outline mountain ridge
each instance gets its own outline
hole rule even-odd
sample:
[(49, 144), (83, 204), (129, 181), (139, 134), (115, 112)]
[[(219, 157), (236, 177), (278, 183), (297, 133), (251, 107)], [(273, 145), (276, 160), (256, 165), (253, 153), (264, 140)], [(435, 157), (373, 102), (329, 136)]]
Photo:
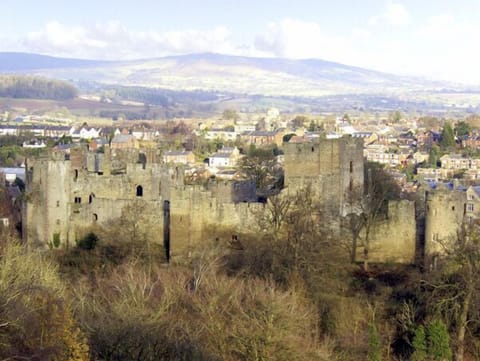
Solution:
[(107, 61), (55, 57), (30, 53), (0, 52), (0, 72), (12, 72), (29, 73), (61, 79), (95, 81), (103, 83), (166, 88), (170, 89), (231, 91), (246, 94), (320, 96), (339, 94), (368, 94), (385, 92), (400, 93), (450, 87), (449, 83), (397, 75), (321, 59), (305, 59), (265, 58), (229, 55), (214, 53), (200, 53), (131, 60)]

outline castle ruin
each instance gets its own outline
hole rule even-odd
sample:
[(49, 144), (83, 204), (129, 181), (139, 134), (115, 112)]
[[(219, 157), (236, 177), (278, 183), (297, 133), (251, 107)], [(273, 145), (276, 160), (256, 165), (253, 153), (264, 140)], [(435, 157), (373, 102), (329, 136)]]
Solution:
[[(26, 198), (23, 214), (23, 236), (26, 243), (46, 245), (56, 241), (60, 247), (73, 246), (83, 230), (95, 224), (105, 225), (121, 216), (126, 210), (141, 206), (133, 211), (149, 220), (150, 240), (161, 244), (164, 240), (164, 224), (169, 224), (168, 235), (171, 242), (172, 257), (213, 236), (207, 231), (213, 227), (225, 227), (239, 233), (253, 231), (259, 213), (264, 210), (265, 204), (256, 201), (254, 181), (211, 181), (205, 184), (186, 184), (183, 167), (164, 164), (154, 150), (122, 149), (111, 149), (106, 145), (103, 153), (93, 153), (82, 147), (71, 148), (70, 154), (54, 151), (27, 161)], [(285, 143), (285, 188), (281, 194), (293, 195), (297, 192), (309, 191), (328, 212), (338, 218), (354, 211), (351, 194), (363, 188), (364, 170), (363, 148), (360, 140), (349, 137), (337, 139), (319, 139), (312, 141)], [(376, 242), (378, 249), (375, 259), (412, 263), (415, 250), (415, 234), (412, 216), (412, 205), (403, 204), (389, 205), (389, 219), (384, 222)], [(388, 232), (392, 229), (401, 230), (395, 238)]]

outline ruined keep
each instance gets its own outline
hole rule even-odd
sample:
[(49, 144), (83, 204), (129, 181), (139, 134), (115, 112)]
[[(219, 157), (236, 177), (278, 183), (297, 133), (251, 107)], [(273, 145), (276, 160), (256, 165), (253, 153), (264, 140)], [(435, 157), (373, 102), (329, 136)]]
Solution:
[(349, 137), (343, 137), (338, 139), (319, 139), (309, 142), (293, 142), (284, 144), (285, 160), (285, 184), (286, 192), (292, 195), (299, 191), (309, 188), (322, 204), (332, 213), (344, 216), (352, 212), (351, 206), (352, 194), (362, 194), (364, 185), (364, 169), (363, 144), (361, 139)]
[[(363, 143), (360, 138), (344, 137), (337, 139), (318, 139), (307, 142), (295, 142), (284, 144), (285, 160), (285, 192), (292, 195), (298, 192), (310, 191), (316, 199), (328, 214), (335, 215), (337, 219), (359, 211), (358, 206), (362, 200), (364, 188), (364, 168)], [(370, 239), (369, 258), (371, 262), (385, 262), (414, 263), (416, 255), (416, 242), (415, 203), (405, 200), (388, 202), (384, 218), (378, 220)], [(345, 237), (349, 234), (348, 221), (337, 223), (335, 218), (329, 218), (328, 222), (332, 232), (338, 231)], [(356, 251), (356, 260), (361, 262), (363, 255), (363, 248), (360, 244)], [(344, 227), (348, 229), (337, 229)]]

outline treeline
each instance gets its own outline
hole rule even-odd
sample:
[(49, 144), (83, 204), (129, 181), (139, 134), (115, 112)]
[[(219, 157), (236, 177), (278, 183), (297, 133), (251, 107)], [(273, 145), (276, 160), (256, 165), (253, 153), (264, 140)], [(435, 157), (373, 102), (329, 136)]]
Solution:
[(141, 102), (150, 105), (156, 105), (164, 107), (169, 107), (178, 104), (190, 103), (194, 104), (198, 102), (213, 102), (223, 98), (232, 96), (232, 94), (220, 93), (215, 91), (193, 90), (174, 90), (168, 89), (137, 86), (109, 85), (95, 82), (85, 81), (79, 81), (74, 84), (80, 89), (82, 93), (91, 94), (101, 94), (105, 101), (119, 102), (125, 100)]
[(24, 98), (37, 99), (42, 99), (65, 100), (75, 98), (78, 94), (77, 88), (65, 81), (43, 78), (44, 77), (12, 75), (0, 75), (0, 97)]
[(110, 87), (107, 89), (115, 95), (123, 100), (130, 100), (142, 102), (147, 104), (158, 105), (165, 107), (170, 106), (176, 103), (181, 103), (204, 102), (217, 100), (220, 97), (215, 92), (211, 92), (198, 90), (192, 91), (176, 91), (165, 89), (140, 87), (136, 86), (120, 86), (116, 87)]

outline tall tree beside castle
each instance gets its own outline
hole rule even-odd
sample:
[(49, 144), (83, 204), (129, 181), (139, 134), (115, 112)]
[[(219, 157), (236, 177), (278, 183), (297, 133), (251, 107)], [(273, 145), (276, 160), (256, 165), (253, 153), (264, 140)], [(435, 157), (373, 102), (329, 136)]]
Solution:
[(478, 310), (480, 301), (478, 291), (480, 287), (480, 226), (476, 224), (464, 227), (458, 232), (456, 237), (441, 242), (443, 249), (446, 253), (446, 265), (439, 275), (439, 279), (431, 283), (431, 289), (434, 308), (440, 312), (455, 330), (455, 342), (456, 348), (455, 357), (456, 361), (463, 361), (465, 352), (465, 338), (468, 333), (474, 333), (478, 326)]
[[(358, 245), (363, 247), (363, 260), (364, 270), (367, 272), (370, 260), (369, 256), (371, 245), (371, 236), (378, 221), (385, 217), (387, 212), (388, 201), (399, 199), (400, 188), (386, 171), (376, 163), (367, 163), (365, 167), (365, 189), (359, 188), (355, 191), (362, 193), (362, 199), (359, 205), (359, 213), (350, 215), (350, 228), (352, 235), (351, 257), (353, 262), (355, 259)], [(358, 197), (357, 194), (352, 197)]]

